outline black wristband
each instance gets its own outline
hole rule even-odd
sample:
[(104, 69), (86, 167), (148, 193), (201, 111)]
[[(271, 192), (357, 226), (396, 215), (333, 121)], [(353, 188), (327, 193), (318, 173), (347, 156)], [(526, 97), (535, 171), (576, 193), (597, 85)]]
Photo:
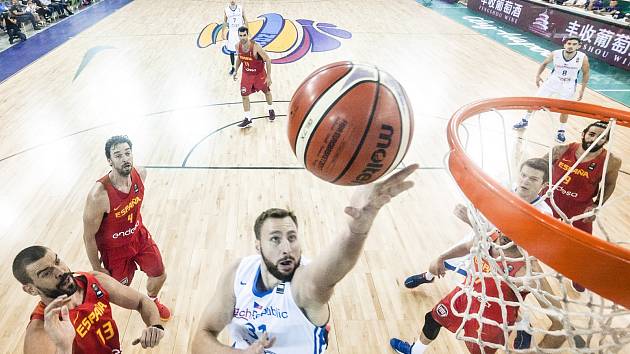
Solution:
[(163, 326), (159, 324), (154, 324), (156, 325), (152, 325), (149, 327), (154, 327), (164, 331), (165, 330)]

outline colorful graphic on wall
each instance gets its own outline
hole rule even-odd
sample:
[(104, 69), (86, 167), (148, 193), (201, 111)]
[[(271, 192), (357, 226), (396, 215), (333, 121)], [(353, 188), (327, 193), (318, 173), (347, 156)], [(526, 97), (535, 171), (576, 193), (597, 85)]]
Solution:
[[(321, 52), (333, 50), (341, 46), (341, 42), (336, 38), (350, 39), (353, 35), (345, 30), (338, 28), (335, 24), (316, 22), (312, 20), (300, 19), (295, 21), (286, 19), (276, 13), (270, 13), (259, 16), (257, 20), (248, 23), (250, 36), (265, 49), (272, 59), (273, 64), (283, 64), (295, 62), (303, 57), (309, 52)], [(226, 39), (222, 32), (223, 24), (211, 23), (200, 32), (196, 44), (200, 48), (206, 48)], [(222, 49), (223, 53), (230, 54), (225, 44)]]

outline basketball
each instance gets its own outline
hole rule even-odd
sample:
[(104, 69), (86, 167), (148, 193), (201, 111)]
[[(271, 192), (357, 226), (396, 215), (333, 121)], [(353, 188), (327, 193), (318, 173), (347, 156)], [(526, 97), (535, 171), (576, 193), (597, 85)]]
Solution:
[(410, 103), (401, 84), (389, 74), (372, 65), (347, 62), (338, 62), (321, 67), (307, 77), (300, 85), (292, 97), (289, 107), (288, 135), (292, 150), (298, 159), (311, 173), (328, 182), (340, 185), (358, 185), (370, 183), (393, 170), (403, 159), (410, 145), (413, 134), (413, 115)]

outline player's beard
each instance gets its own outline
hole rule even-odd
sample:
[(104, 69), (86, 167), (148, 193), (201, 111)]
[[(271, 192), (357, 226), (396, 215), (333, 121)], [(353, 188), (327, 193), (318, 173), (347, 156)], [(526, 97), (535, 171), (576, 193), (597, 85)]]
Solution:
[[(117, 173), (122, 176), (125, 177), (129, 176), (133, 167), (133, 165), (131, 164), (122, 164), (124, 165), (119, 168), (116, 168)], [(127, 170), (125, 166), (128, 166), (128, 170)]]
[[(591, 154), (592, 152), (596, 152), (603, 148), (604, 144), (601, 140), (597, 143), (601, 145), (592, 146), (594, 147), (590, 150)], [(582, 147), (585, 152), (593, 142), (590, 143), (586, 142), (585, 138), (583, 136), (582, 141)]]
[[(47, 297), (53, 299), (63, 295), (71, 296), (77, 291), (78, 287), (74, 278), (70, 272), (64, 274), (59, 282), (55, 288), (51, 289), (37, 288)], [(68, 285), (64, 287), (64, 283), (65, 283), (68, 277), (72, 278), (71, 279)]]
[[(288, 282), (291, 281), (295, 272), (300, 265), (301, 259), (295, 260), (292, 256), (285, 257), (281, 259), (274, 265), (264, 254), (261, 248), (261, 255), (264, 262), (268, 271), (272, 275), (277, 279), (284, 282)], [(282, 261), (286, 260), (290, 259), (294, 262), (294, 267), (290, 273), (282, 273), (278, 268), (277, 264)]]

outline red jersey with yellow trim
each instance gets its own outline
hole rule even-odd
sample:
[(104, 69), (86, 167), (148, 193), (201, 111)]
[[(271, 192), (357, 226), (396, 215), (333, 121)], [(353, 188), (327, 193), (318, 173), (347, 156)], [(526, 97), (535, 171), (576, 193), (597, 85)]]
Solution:
[[(593, 199), (597, 194), (599, 189), (599, 184), (603, 175), (603, 170), (606, 154), (606, 150), (602, 149), (601, 153), (595, 158), (589, 161), (579, 163), (569, 176), (567, 176), (554, 192), (554, 200), (557, 206), (569, 217), (580, 214), (584, 211), (585, 208), (592, 205)], [(576, 153), (580, 143), (572, 143), (553, 165), (552, 176), (552, 180), (554, 184), (577, 162)]]
[(130, 239), (135, 238), (140, 229), (144, 228), (140, 212), (142, 203), (144, 196), (144, 186), (140, 176), (136, 169), (132, 167), (131, 174), (131, 187), (128, 193), (124, 193), (116, 189), (112, 184), (108, 174), (98, 180), (105, 188), (108, 195), (110, 207), (110, 211), (104, 215), (99, 228), (95, 236), (98, 249), (103, 250), (118, 248), (127, 244)]
[(248, 51), (244, 51), (241, 42), (238, 43), (237, 52), (243, 66), (243, 74), (250, 75), (257, 75), (265, 72), (265, 62), (259, 57), (254, 55), (253, 51), (254, 49), (254, 42), (250, 40), (250, 47)]
[[(74, 274), (77, 285), (84, 291), (84, 296), (83, 303), (76, 307), (69, 310), (70, 319), (76, 331), (76, 335), (73, 344), (73, 354), (83, 353), (90, 354), (105, 354), (120, 353), (119, 331), (113, 318), (108, 293), (100, 284), (94, 276), (88, 273), (78, 272)], [(44, 314), (45, 306), (41, 301), (30, 315), (30, 320), (44, 320)]]

